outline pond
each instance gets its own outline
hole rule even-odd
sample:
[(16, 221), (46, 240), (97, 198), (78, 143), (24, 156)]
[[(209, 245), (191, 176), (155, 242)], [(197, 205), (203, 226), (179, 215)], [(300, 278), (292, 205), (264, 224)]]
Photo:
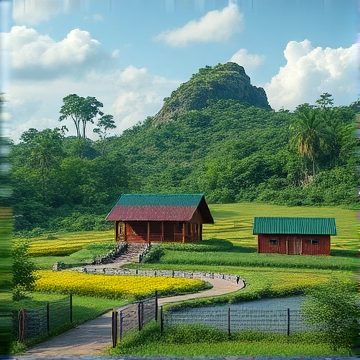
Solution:
[(309, 330), (303, 321), (300, 311), (300, 306), (305, 297), (303, 296), (298, 296), (294, 297), (269, 299), (263, 299), (235, 304), (227, 304), (215, 306), (175, 310), (167, 312), (165, 318), (165, 326), (180, 324), (201, 324), (217, 328), (221, 330), (232, 331), (252, 330), (266, 332), (289, 334), (293, 332)]

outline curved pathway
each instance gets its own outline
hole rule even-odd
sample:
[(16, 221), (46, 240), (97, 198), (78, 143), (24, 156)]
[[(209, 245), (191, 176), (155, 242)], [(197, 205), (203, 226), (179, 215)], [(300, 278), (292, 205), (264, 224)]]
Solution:
[[(111, 319), (112, 311), (110, 311), (97, 318), (84, 323), (64, 333), (39, 344), (33, 347), (25, 353), (24, 359), (41, 358), (64, 358), (70, 356), (101, 356), (103, 353), (103, 349), (107, 348), (111, 346)], [(242, 288), (242, 283), (238, 284), (228, 281), (220, 279), (212, 279), (206, 278), (204, 280), (212, 284), (213, 288), (202, 292), (184, 295), (162, 298), (159, 299), (159, 306), (163, 305), (167, 303), (197, 298), (207, 297), (221, 295), (236, 291)]]

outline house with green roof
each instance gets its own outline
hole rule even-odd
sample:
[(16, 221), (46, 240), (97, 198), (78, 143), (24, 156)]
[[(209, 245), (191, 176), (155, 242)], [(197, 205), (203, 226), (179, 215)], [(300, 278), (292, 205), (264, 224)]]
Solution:
[(116, 204), (106, 218), (107, 221), (114, 221), (115, 227), (115, 238), (116, 242), (123, 241), (134, 243), (171, 242), (178, 242), (182, 243), (202, 241), (202, 234), (203, 224), (213, 224), (214, 221), (206, 202), (203, 194), (122, 194)]
[(334, 218), (309, 218), (287, 217), (254, 217), (253, 234), (258, 236), (258, 253), (274, 253), (294, 255), (330, 255), (331, 239), (331, 235), (337, 235), (335, 220)]

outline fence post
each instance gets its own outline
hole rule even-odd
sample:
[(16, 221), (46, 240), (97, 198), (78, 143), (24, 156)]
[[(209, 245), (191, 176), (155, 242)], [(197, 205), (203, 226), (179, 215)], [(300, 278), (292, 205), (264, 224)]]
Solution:
[(47, 331), (48, 336), (50, 332), (50, 311), (49, 302), (47, 302), (46, 307), (46, 315)]
[(117, 344), (117, 315), (118, 315), (117, 311), (112, 311), (112, 347), (115, 348)]
[(161, 306), (160, 311), (160, 328), (162, 334), (164, 327), (163, 309), (163, 306)]
[(141, 302), (141, 331), (144, 325), (144, 302)]
[(23, 343), (25, 342), (26, 338), (26, 310), (27, 309), (23, 308), (20, 310), (19, 317), (19, 341)]
[(227, 315), (228, 319), (228, 335), (230, 338), (231, 334), (231, 327), (230, 323), (231, 319), (230, 314), (230, 306), (228, 309), (228, 317)]
[(157, 323), (158, 319), (158, 292), (159, 291), (155, 290), (155, 320)]
[(142, 326), (141, 321), (141, 302), (139, 302), (138, 305), (138, 331), (141, 331)]
[(119, 327), (119, 331), (120, 341), (122, 341), (123, 335), (123, 318), (122, 311), (120, 311), (120, 316)]
[(73, 311), (72, 304), (73, 306), (72, 297), (72, 293), (70, 293), (70, 299), (69, 303), (71, 304), (69, 304), (70, 310), (70, 323), (72, 323), (73, 319)]
[(290, 334), (290, 310), (291, 309), (287, 308), (287, 336), (291, 335)]

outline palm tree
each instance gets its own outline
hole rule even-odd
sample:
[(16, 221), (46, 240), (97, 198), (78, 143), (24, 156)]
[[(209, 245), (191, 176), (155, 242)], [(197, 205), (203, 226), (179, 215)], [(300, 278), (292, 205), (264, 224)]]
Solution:
[(325, 148), (328, 135), (325, 123), (324, 123), (322, 118), (316, 109), (306, 103), (298, 106), (295, 112), (295, 121), (291, 126), (291, 130), (293, 134), (289, 143), (296, 148), (300, 156), (305, 160), (305, 165), (308, 158), (311, 161), (312, 165), (312, 176), (315, 177), (316, 167), (316, 159), (319, 153)]

